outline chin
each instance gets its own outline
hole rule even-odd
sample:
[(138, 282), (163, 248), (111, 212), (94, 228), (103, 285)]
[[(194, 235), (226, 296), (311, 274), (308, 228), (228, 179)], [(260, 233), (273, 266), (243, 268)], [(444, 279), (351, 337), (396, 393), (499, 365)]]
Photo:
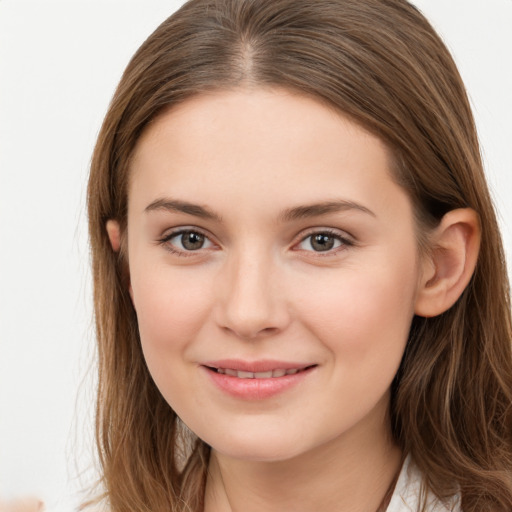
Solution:
[(232, 446), (225, 450), (212, 447), (215, 451), (224, 456), (229, 458), (251, 462), (266, 462), (270, 463), (275, 462), (280, 462), (292, 459), (301, 454), (301, 450), (296, 450), (288, 449), (282, 446), (274, 446), (266, 444), (261, 444), (257, 446)]
[(263, 435), (246, 431), (245, 435), (238, 435), (232, 432), (227, 435), (225, 439), (211, 439), (209, 443), (208, 440), (204, 439), (212, 448), (216, 452), (226, 457), (234, 459), (256, 462), (277, 462), (292, 459), (307, 451), (312, 447), (304, 446), (288, 433), (286, 435), (280, 434), (274, 436), (268, 432)]

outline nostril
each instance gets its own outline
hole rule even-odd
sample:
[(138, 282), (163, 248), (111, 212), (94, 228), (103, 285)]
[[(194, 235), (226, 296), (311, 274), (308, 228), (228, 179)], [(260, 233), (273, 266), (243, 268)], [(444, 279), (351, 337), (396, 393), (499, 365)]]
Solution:
[(268, 327), (251, 329), (249, 328), (237, 328), (225, 326), (223, 329), (227, 332), (241, 339), (248, 340), (253, 340), (262, 338), (267, 337), (278, 334), (280, 332), (280, 328), (276, 327)]

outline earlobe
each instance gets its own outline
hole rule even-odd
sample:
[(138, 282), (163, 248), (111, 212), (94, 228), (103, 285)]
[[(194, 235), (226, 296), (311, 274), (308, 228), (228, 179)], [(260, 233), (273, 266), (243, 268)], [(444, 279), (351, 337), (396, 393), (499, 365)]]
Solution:
[(110, 242), (112, 248), (114, 252), (119, 252), (120, 248), (120, 227), (118, 222), (111, 219), (106, 222), (106, 229)]
[(470, 281), (474, 271), (478, 257), (481, 236), (480, 225), (477, 213), (471, 208), (452, 210), (445, 215), (431, 237), (432, 250), (423, 262), (423, 270), (415, 305), (415, 313), (420, 316), (429, 317), (440, 315), (449, 309), (459, 298)]

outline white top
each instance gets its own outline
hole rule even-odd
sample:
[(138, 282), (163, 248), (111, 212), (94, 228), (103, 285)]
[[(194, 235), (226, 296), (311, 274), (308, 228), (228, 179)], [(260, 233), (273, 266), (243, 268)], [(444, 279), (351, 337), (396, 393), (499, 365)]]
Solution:
[[(392, 497), (386, 512), (420, 512), (421, 485), (422, 479), (421, 473), (410, 457), (409, 455), (404, 463)], [(459, 496), (455, 496), (449, 503), (442, 503), (434, 495), (428, 494), (426, 512), (461, 512)]]

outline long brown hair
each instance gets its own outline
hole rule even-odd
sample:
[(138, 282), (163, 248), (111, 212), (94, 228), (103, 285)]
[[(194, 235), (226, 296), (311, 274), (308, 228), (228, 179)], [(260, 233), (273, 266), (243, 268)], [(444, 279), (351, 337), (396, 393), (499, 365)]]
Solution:
[(126, 253), (113, 253), (104, 227), (107, 219), (116, 219), (125, 230), (130, 156), (143, 130), (160, 112), (204, 91), (249, 86), (278, 86), (292, 89), (325, 101), (385, 141), (394, 155), (396, 179), (412, 197), (420, 233), (436, 225), (447, 211), (462, 207), (473, 208), (479, 215), (482, 231), (481, 251), (472, 280), (454, 307), (436, 318), (414, 318), (408, 344), (392, 389), (391, 416), (395, 441), (412, 456), (424, 475), (424, 487), (444, 499), (460, 491), (464, 512), (512, 511), (512, 358), (509, 290), (503, 252), (495, 214), (484, 176), (475, 127), (465, 89), (452, 58), (437, 34), (417, 9), (404, 0), (191, 0), (159, 27), (142, 45), (127, 67), (106, 116), (93, 156), (88, 196), (99, 363), (96, 434), (105, 492), (111, 511), (201, 511), (209, 449), (182, 425), (153, 383), (142, 355), (135, 314), (128, 292)]

